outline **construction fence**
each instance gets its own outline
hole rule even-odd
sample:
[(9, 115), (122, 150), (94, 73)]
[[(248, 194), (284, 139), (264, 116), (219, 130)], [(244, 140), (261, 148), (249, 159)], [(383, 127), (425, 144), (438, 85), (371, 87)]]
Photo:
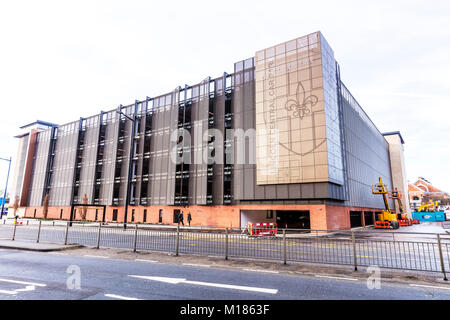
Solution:
[(87, 223), (59, 221), (46, 221), (28, 220), (20, 225), (4, 220), (0, 225), (0, 238), (5, 239), (67, 244), (76, 244), (98, 248), (118, 248), (136, 251), (147, 251), (171, 253), (175, 255), (195, 255), (223, 257), (225, 259), (234, 258), (257, 259), (267, 261), (279, 261), (285, 264), (292, 262), (302, 262), (324, 264), (352, 265), (356, 270), (359, 266), (367, 267), (374, 266), (385, 268), (443, 273), (445, 280), (450, 272), (450, 235), (440, 234), (381, 231), (304, 230), (286, 229), (278, 230), (278, 234), (262, 235), (251, 235), (247, 229), (166, 226), (130, 225), (125, 228), (121, 225), (103, 225), (99, 223)]

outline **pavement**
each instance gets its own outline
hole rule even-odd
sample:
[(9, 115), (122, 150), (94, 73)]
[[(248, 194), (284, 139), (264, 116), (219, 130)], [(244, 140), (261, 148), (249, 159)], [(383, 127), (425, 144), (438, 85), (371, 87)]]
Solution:
[(5, 249), (13, 249), (29, 251), (44, 252), (58, 251), (65, 250), (73, 249), (83, 247), (80, 245), (72, 245), (74, 244), (66, 245), (46, 243), (38, 243), (34, 241), (6, 240), (0, 240), (0, 248)]

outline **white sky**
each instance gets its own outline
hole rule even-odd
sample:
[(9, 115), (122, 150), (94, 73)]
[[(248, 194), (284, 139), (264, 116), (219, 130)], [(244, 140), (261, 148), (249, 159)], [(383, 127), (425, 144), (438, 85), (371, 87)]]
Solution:
[[(450, 124), (450, 1), (345, 1), (289, 1), (277, 0), (247, 1), (243, 0), (201, 1), (46, 1), (0, 1), (0, 105), (3, 115), (0, 119), (0, 157), (16, 157), (17, 143), (13, 137), (20, 126), (38, 119), (61, 124), (130, 103), (135, 100), (168, 92), (180, 85), (197, 83), (208, 76), (219, 77), (224, 71), (232, 72), (234, 62), (254, 56), (255, 51), (316, 31), (321, 31), (330, 44), (341, 67), (341, 78), (377, 126), (381, 132), (400, 130), (406, 142), (405, 151), (408, 179), (415, 180), (419, 175), (427, 178), (437, 187), (450, 191), (449, 148)], [(0, 160), (0, 189), (4, 187), (8, 163)]]

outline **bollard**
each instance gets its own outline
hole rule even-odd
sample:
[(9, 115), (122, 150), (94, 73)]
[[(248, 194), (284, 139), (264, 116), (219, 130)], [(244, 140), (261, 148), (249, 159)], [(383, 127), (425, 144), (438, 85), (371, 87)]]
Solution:
[(179, 254), (179, 233), (180, 235), (179, 228), (179, 224), (177, 227), (176, 245), (176, 250), (175, 255), (178, 256)]
[(437, 234), (437, 238), (439, 251), (441, 266), (442, 271), (444, 275), (444, 280), (447, 281), (448, 281), (447, 276), (446, 278), (446, 273), (444, 261), (443, 256), (441, 243), (440, 236), (441, 235)]
[(55, 221), (53, 221), (53, 228), (55, 225)]
[(133, 252), (136, 252), (137, 238), (137, 236), (138, 224), (135, 225), (134, 239), (134, 243)]
[(16, 228), (16, 222), (14, 219), (14, 225), (12, 238), (13, 242), (15, 240)]
[(100, 245), (101, 229), (102, 223), (99, 223), (98, 233), (97, 238), (97, 244), (96, 248), (99, 249)]
[(29, 224), (29, 220), (27, 220), (27, 227)]
[(284, 265), (288, 264), (287, 263), (287, 255), (286, 238), (286, 229), (283, 229), (283, 255)]
[(68, 233), (69, 226), (69, 222), (66, 223), (65, 238), (64, 245), (67, 245)]
[(35, 242), (39, 243), (40, 238), (41, 226), (41, 222), (42, 222), (40, 219), (38, 227), (37, 241)]
[(352, 239), (353, 247), (354, 263), (354, 271), (357, 271), (357, 261), (356, 248), (356, 244), (355, 235), (353, 231), (352, 232)]
[(225, 231), (225, 260), (228, 260), (228, 239), (229, 235), (228, 237), (229, 231), (228, 233), (228, 228), (226, 228)]

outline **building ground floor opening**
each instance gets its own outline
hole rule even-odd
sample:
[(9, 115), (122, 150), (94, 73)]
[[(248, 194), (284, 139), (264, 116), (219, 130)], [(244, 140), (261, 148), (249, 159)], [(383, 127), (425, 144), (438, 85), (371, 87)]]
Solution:
[(365, 226), (370, 226), (374, 224), (374, 216), (373, 212), (364, 212), (364, 218)]
[(278, 229), (284, 229), (282, 228), (293, 229), (311, 229), (310, 216), (310, 211), (306, 210), (241, 210), (241, 227), (244, 228), (250, 223), (277, 223)]
[(311, 229), (310, 216), (310, 211), (305, 211), (307, 210), (301, 211), (280, 211), (276, 210), (277, 218), (277, 223), (279, 228), (296, 229), (305, 229), (307, 230)]
[(351, 228), (361, 227), (363, 226), (362, 217), (362, 212), (360, 211), (350, 211), (350, 224)]

